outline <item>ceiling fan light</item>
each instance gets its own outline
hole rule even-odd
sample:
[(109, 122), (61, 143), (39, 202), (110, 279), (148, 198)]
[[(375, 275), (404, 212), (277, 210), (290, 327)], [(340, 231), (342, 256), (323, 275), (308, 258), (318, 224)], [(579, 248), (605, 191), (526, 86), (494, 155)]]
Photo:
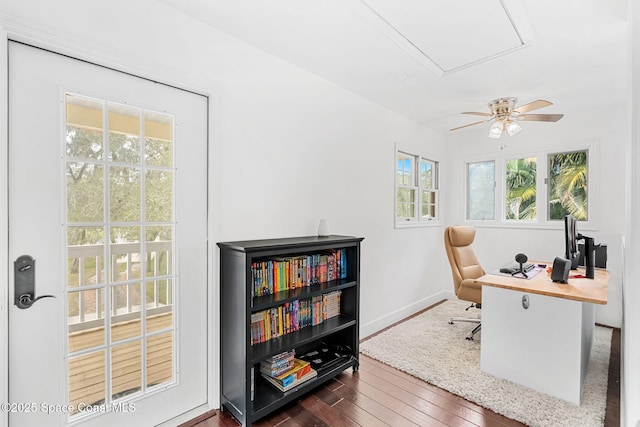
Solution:
[(512, 121), (507, 124), (506, 129), (507, 132), (509, 136), (513, 136), (520, 132), (522, 129), (520, 125), (517, 123)]
[(501, 137), (504, 127), (503, 128), (503, 123), (500, 121), (495, 121), (491, 126), (489, 130), (489, 135), (488, 133), (489, 138), (498, 139)]

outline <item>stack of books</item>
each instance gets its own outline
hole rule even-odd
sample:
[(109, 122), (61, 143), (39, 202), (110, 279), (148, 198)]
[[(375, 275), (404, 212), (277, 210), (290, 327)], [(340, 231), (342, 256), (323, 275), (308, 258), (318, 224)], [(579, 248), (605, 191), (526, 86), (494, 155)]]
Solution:
[(293, 368), (294, 362), (295, 350), (285, 352), (281, 353), (264, 360), (260, 364), (260, 370), (262, 374), (267, 375), (273, 377), (277, 377), (285, 373)]
[[(317, 377), (317, 371), (311, 368), (310, 363), (293, 357), (293, 351), (280, 354), (261, 362), (261, 374), (267, 381), (283, 392), (287, 391), (313, 378)], [(291, 363), (289, 368), (283, 371), (277, 367), (285, 365), (278, 362), (283, 360), (290, 360)]]

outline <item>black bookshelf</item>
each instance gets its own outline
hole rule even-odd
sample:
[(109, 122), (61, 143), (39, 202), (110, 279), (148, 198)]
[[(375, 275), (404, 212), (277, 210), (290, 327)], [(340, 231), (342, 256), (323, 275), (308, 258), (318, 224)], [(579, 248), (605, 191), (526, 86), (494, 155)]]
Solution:
[[(250, 426), (254, 422), (329, 380), (349, 368), (358, 369), (359, 335), (360, 244), (364, 238), (332, 235), (327, 237), (315, 236), (217, 243), (220, 250), (220, 302), (221, 370), (220, 375), (221, 409), (228, 411), (244, 426)], [(345, 267), (346, 271), (345, 277), (274, 293), (269, 295), (253, 296), (252, 263), (276, 257), (288, 257), (317, 254), (332, 250), (342, 250), (346, 257)], [(337, 291), (341, 291), (340, 314), (325, 320), (320, 324), (306, 327), (264, 342), (251, 344), (251, 315), (296, 300), (306, 299)], [(317, 377), (301, 384), (286, 392), (281, 392), (261, 376), (259, 368), (260, 361), (279, 353), (295, 349), (297, 354), (301, 354), (322, 344), (351, 349), (351, 357), (332, 367), (319, 373)]]

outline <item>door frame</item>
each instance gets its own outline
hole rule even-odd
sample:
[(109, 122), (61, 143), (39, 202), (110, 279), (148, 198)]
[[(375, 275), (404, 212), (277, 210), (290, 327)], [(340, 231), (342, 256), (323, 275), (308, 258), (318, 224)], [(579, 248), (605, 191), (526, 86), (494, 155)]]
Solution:
[[(171, 423), (187, 421), (207, 411), (219, 407), (219, 330), (216, 326), (219, 310), (218, 275), (218, 263), (214, 262), (216, 253), (215, 247), (214, 206), (216, 187), (211, 181), (214, 163), (213, 129), (216, 95), (217, 91), (214, 83), (197, 76), (191, 75), (185, 70), (170, 69), (152, 59), (129, 56), (120, 56), (105, 50), (104, 46), (88, 44), (86, 40), (48, 29), (37, 28), (0, 14), (0, 86), (8, 89), (8, 49), (9, 41), (20, 42), (143, 78), (207, 97), (208, 103), (208, 124), (207, 134), (208, 156), (207, 166), (208, 170), (207, 237), (208, 241), (207, 250), (207, 341), (208, 356), (207, 377), (207, 403), (173, 419)], [(2, 90), (0, 94), (0, 225), (0, 246), (0, 259), (8, 260), (0, 263), (0, 277), (7, 280), (0, 280), (5, 286), (0, 285), (0, 384), (5, 384), (0, 390), (0, 403), (9, 401), (9, 362), (8, 358), (9, 344), (9, 311), (12, 307), (9, 296), (8, 224), (9, 220), (8, 151), (9, 146), (8, 135), (8, 90)], [(8, 427), (8, 413), (0, 411), (0, 427)]]

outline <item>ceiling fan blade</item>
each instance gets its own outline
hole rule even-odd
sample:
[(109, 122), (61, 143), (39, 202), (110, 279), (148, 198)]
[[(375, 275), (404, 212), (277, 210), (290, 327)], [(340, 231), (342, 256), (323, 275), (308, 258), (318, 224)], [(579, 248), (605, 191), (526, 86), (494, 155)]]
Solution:
[(489, 120), (483, 120), (485, 121), (481, 121), (473, 123), (468, 124), (454, 128), (450, 129), (450, 131), (452, 131), (468, 127), (475, 125), (481, 124), (486, 122)]
[(561, 119), (565, 115), (561, 114), (524, 114), (520, 116), (519, 115), (518, 120), (531, 121), (555, 122)]
[(514, 109), (514, 111), (521, 113), (523, 113), (537, 109), (553, 105), (553, 103), (545, 100), (538, 100), (522, 105)]
[(460, 114), (475, 115), (489, 117), (490, 117), (494, 116), (490, 113), (480, 112), (463, 112)]

